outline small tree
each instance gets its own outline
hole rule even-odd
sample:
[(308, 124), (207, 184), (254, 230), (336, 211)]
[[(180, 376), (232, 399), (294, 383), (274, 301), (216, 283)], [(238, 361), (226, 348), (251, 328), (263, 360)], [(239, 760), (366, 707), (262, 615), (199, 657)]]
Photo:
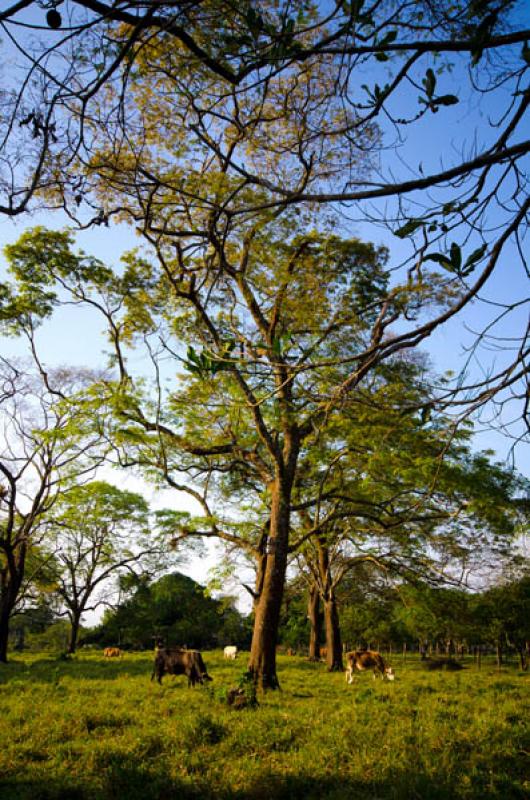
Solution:
[[(0, 423), (3, 429), (3, 440), (0, 444), (0, 475), (3, 479), (0, 489), (0, 661), (7, 661), (9, 627), (10, 619), (22, 597), (30, 557), (35, 561), (44, 533), (44, 524), (57, 500), (82, 478), (90, 475), (103, 457), (96, 412), (87, 417), (83, 404), (74, 402), (73, 396), (84, 388), (92, 376), (82, 371), (60, 370), (42, 375), (30, 374), (0, 358)], [(38, 571), (32, 563), (31, 578), (36, 579)]]
[(83, 486), (76, 486), (55, 505), (53, 517), (46, 522), (48, 549), (52, 552), (59, 569), (56, 591), (65, 605), (71, 628), (68, 651), (75, 653), (81, 618), (86, 611), (93, 611), (103, 604), (109, 605), (109, 599), (117, 587), (110, 584), (129, 572), (152, 576), (177, 564), (182, 557), (171, 547), (170, 540), (176, 527), (186, 515), (178, 512), (167, 511), (150, 513), (148, 505), (141, 495), (120, 489), (106, 482), (96, 481)]

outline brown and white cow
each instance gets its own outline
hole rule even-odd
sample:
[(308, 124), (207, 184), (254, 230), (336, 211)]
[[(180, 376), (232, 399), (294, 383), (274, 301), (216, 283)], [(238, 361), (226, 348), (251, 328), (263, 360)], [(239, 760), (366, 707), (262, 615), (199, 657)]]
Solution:
[(206, 666), (199, 651), (168, 647), (157, 647), (155, 650), (155, 658), (151, 680), (156, 676), (160, 685), (164, 674), (182, 675), (186, 675), (188, 679), (188, 686), (195, 686), (195, 683), (203, 684), (205, 680), (210, 681), (213, 679), (208, 675)]
[(355, 670), (362, 672), (366, 670), (372, 669), (374, 680), (379, 674), (383, 680), (386, 676), (387, 680), (393, 681), (395, 677), (392, 667), (386, 666), (382, 657), (379, 652), (368, 650), (349, 651), (345, 656), (347, 664), (346, 673), (346, 679), (349, 684), (353, 683), (353, 675)]

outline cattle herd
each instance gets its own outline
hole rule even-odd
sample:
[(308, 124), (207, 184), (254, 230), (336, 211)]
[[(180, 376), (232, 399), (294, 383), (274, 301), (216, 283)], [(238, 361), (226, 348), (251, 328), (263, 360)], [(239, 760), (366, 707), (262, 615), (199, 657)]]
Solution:
[[(165, 674), (176, 675), (186, 675), (189, 686), (213, 680), (209, 675), (201, 653), (197, 650), (189, 649), (185, 646), (181, 647), (167, 647), (161, 640), (157, 640), (155, 647), (155, 656), (151, 680), (156, 677), (160, 685)], [(383, 658), (379, 652), (370, 650), (357, 650), (345, 653), (346, 665), (346, 679), (348, 684), (352, 684), (355, 671), (362, 672), (366, 670), (372, 670), (374, 679), (379, 675), (382, 679), (394, 680), (395, 674), (392, 667), (386, 665)], [(236, 660), (238, 653), (238, 646), (228, 645), (223, 650), (225, 659)], [(104, 658), (122, 657), (122, 650), (117, 647), (106, 647), (103, 652)], [(325, 659), (327, 653), (326, 648), (320, 648), (320, 659)], [(286, 654), (294, 656), (294, 651), (289, 649)]]

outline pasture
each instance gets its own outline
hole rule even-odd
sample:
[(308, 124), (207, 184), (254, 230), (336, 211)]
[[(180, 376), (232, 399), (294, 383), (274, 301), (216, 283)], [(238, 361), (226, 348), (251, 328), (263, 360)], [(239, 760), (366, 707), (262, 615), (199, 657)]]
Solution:
[(150, 682), (152, 653), (125, 654), (124, 659), (104, 659), (101, 652), (80, 655), (71, 661), (58, 661), (47, 655), (16, 656), (9, 665), (0, 665), (0, 800), (152, 800), (225, 798), (232, 800), (304, 799), (441, 800), (472, 798), (507, 800), (528, 797), (530, 790), (530, 677), (510, 665), (499, 672), (486, 662), (478, 672), (471, 663), (462, 673), (426, 673), (415, 656), (402, 665), (400, 657), (393, 660), (397, 675), (394, 683), (374, 681), (370, 673), (356, 676), (353, 686), (346, 686), (344, 674), (327, 674), (324, 664), (311, 664), (301, 657), (279, 656), (279, 675), (283, 691), (261, 696), (258, 709), (233, 710), (222, 703), (223, 691), (236, 684), (245, 668), (246, 654), (228, 662), (221, 651), (203, 654), (214, 683), (188, 690), (185, 677), (165, 677), (162, 687)]

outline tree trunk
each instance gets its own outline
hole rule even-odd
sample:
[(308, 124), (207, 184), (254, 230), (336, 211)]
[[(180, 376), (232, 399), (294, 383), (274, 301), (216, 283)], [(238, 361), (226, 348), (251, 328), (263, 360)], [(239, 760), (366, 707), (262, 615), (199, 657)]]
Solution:
[(24, 572), (26, 547), (21, 545), (16, 555), (13, 551), (4, 551), (7, 562), (6, 567), (2, 570), (1, 579), (0, 606), (0, 663), (7, 663), (9, 629), (11, 616), (15, 607)]
[(309, 591), (308, 608), (308, 618), (310, 622), (309, 660), (314, 661), (319, 661), (320, 655), (320, 645), (321, 639), (322, 619), (320, 613), (320, 597), (319, 592), (316, 586), (312, 586)]
[(328, 671), (343, 671), (342, 648), (339, 618), (336, 600), (333, 593), (331, 596), (324, 601), (324, 608), (326, 632), (327, 663)]
[(498, 671), (501, 668), (502, 664), (502, 646), (500, 640), (497, 640), (496, 647), (496, 661)]
[(68, 654), (74, 654), (76, 651), (79, 632), (80, 624), (80, 619), (81, 615), (78, 611), (72, 614), (71, 619), (71, 626), (67, 650)]
[(10, 611), (8, 611), (6, 605), (3, 601), (0, 610), (0, 663), (7, 663), (8, 642), (9, 632)]
[(267, 561), (267, 557), (266, 553), (262, 551), (257, 559), (256, 566), (256, 575), (255, 586), (253, 596), (253, 610), (256, 611), (263, 589)]
[(263, 690), (280, 688), (276, 670), (276, 654), (277, 638), (287, 563), (290, 515), (290, 498), (292, 482), (283, 477), (276, 479), (272, 487), (270, 532), (267, 547), (267, 558), (263, 578), (262, 590), (255, 607), (255, 618), (249, 664), (249, 670), (256, 684)]

